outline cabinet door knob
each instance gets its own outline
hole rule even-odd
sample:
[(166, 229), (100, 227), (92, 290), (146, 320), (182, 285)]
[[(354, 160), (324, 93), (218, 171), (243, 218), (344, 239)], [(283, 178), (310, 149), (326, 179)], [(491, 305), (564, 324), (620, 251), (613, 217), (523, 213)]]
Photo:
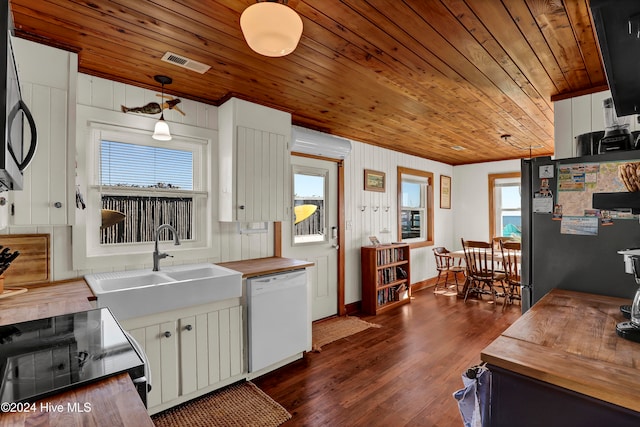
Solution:
[(166, 331), (165, 330), (164, 335), (166, 338), (170, 338), (172, 334), (171, 333), (170, 331)]
[(62, 203), (60, 202), (55, 202), (54, 205), (55, 208), (60, 208), (62, 207)]
[(187, 331), (191, 331), (193, 328), (191, 324), (189, 324), (185, 326), (185, 328)]
[(245, 209), (245, 205), (241, 205), (240, 204), (239, 209), (244, 210)]

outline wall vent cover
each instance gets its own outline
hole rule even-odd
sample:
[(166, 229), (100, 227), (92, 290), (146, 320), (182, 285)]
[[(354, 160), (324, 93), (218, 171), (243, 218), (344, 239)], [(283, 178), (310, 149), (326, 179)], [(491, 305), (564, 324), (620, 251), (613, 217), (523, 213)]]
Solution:
[(166, 52), (162, 58), (163, 61), (168, 62), (199, 73), (203, 74), (208, 71), (212, 67), (205, 64), (185, 57), (171, 52)]

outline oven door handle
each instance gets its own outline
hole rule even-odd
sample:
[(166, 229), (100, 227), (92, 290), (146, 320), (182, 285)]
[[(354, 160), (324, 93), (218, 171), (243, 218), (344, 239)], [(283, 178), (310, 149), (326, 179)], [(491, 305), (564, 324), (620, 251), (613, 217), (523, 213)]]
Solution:
[(140, 356), (143, 359), (145, 375), (147, 383), (147, 392), (151, 392), (152, 386), (151, 370), (150, 368), (148, 359), (144, 350), (137, 340), (126, 331), (123, 330), (124, 334), (125, 334), (136, 351)]

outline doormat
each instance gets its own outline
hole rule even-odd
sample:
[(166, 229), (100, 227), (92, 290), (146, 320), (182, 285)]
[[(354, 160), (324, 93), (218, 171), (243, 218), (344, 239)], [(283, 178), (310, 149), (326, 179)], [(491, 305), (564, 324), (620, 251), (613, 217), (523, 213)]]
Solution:
[(291, 414), (251, 382), (248, 381), (234, 384), (178, 406), (152, 416), (153, 421), (156, 427), (182, 427), (186, 426), (195, 427), (230, 427), (234, 426), (241, 427), (251, 426), (262, 427), (275, 427), (292, 418)]
[(322, 346), (370, 328), (380, 328), (381, 325), (367, 322), (355, 317), (344, 316), (313, 323), (312, 330), (312, 350), (316, 352), (320, 352)]

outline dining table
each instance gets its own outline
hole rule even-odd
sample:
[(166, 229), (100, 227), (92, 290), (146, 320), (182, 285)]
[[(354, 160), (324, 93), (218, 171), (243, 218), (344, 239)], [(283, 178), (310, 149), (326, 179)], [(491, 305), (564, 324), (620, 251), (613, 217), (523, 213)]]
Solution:
[[(447, 255), (456, 260), (460, 260), (465, 261), (465, 254), (463, 249), (459, 249), (461, 250), (451, 251)], [(469, 276), (465, 271), (465, 282), (462, 288), (462, 291), (458, 293), (458, 296), (464, 297), (470, 281)], [(501, 262), (502, 258), (502, 254), (500, 250), (495, 250), (495, 248), (492, 252), (493, 261)], [(521, 259), (521, 251), (517, 251), (516, 254), (517, 259), (520, 263)], [(478, 249), (481, 251), (490, 251), (485, 249)]]

